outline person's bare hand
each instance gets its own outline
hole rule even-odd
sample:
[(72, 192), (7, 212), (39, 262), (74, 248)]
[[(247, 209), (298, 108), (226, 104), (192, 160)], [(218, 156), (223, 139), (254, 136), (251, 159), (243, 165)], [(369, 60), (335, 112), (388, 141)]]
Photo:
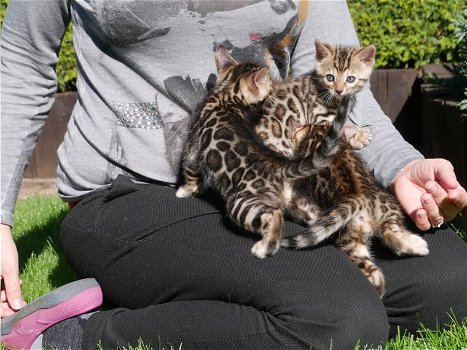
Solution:
[(420, 159), (409, 163), (396, 175), (391, 184), (391, 188), (403, 209), (416, 225), (419, 229), (424, 231), (440, 225), (445, 222), (452, 220), (461, 210), (467, 206), (467, 195), (466, 190), (458, 183), (452, 164), (448, 161), (444, 159)]
[(1, 278), (2, 282), (1, 291), (0, 317), (3, 318), (15, 313), (18, 310), (25, 304), (22, 298), (20, 287), (21, 283), (19, 279), (19, 266), (17, 249), (12, 237), (10, 226), (2, 224), (1, 223), (0, 228), (1, 241), (0, 245), (1, 249)]

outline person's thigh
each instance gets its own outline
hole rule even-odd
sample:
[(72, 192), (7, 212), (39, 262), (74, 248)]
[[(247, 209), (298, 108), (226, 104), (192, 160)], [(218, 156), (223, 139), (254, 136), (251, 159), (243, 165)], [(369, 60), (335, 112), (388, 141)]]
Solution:
[(376, 262), (382, 269), (386, 278), (386, 292), (382, 299), (387, 309), (391, 327), (390, 334), (393, 338), (398, 333), (398, 325), (403, 333), (405, 330), (415, 334), (420, 325), (431, 329), (442, 328), (447, 324), (451, 323), (453, 316), (459, 320), (467, 316), (467, 244), (456, 233), (449, 229), (423, 234), (423, 238), (428, 242), (430, 253), (425, 257), (398, 257), (376, 243)]
[[(289, 348), (307, 347), (326, 348), (329, 344), (349, 346), (358, 342), (377, 344), (386, 339), (388, 330), (387, 316), (380, 299), (356, 266), (350, 262), (345, 255), (331, 245), (305, 251), (280, 250), (274, 257), (259, 260), (249, 252), (257, 238), (253, 234), (243, 232), (230, 224), (216, 206), (199, 199), (177, 199), (173, 188), (157, 186), (140, 186), (119, 178), (110, 190), (80, 203), (70, 213), (62, 226), (62, 243), (68, 257), (80, 275), (94, 277), (99, 281), (110, 304), (128, 309), (142, 309), (146, 311), (127, 310), (125, 316), (108, 316), (124, 319), (142, 320), (135, 313), (163, 313), (160, 319), (164, 320), (165, 326), (158, 325), (155, 319), (152, 326), (166, 329), (164, 336), (170, 337), (170, 329), (178, 329), (176, 323), (184, 323), (183, 319), (173, 317), (179, 307), (200, 309), (206, 306), (205, 314), (225, 318), (227, 313), (236, 320), (230, 329), (243, 329), (245, 325), (260, 320), (269, 342), (273, 339), (278, 344), (288, 344)], [(193, 331), (185, 334), (185, 344), (198, 335), (200, 330), (195, 325)], [(288, 231), (302, 230), (300, 226), (288, 223), (286, 227)], [(210, 334), (214, 339), (218, 335), (219, 322)], [(243, 337), (236, 332), (227, 332), (236, 340)], [(187, 322), (192, 322), (193, 315), (185, 315)], [(258, 325), (251, 324), (247, 329), (258, 329)]]

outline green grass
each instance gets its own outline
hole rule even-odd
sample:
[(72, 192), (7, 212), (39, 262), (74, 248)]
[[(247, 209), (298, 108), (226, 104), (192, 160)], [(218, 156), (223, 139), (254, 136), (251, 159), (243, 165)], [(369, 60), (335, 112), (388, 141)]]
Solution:
[[(431, 330), (426, 328), (421, 325), (416, 335), (398, 334), (396, 338), (390, 340), (385, 346), (381, 346), (373, 350), (400, 350), (404, 349), (417, 350), (463, 350), (467, 349), (467, 319), (459, 321), (452, 317), (453, 323), (443, 330)], [(366, 347), (362, 347), (357, 345), (354, 350), (371, 350)]]
[(68, 206), (56, 197), (30, 197), (25, 200), (19, 200), (16, 208), (13, 229), (13, 235), (18, 249), (21, 278), (23, 282), (22, 291), (25, 301), (29, 302), (35, 299), (51, 290), (76, 279), (77, 277), (64, 256), (60, 246), (59, 237), (60, 225), (68, 210)]
[[(56, 197), (37, 196), (22, 200), (19, 200), (16, 208), (13, 235), (17, 244), (20, 261), (20, 277), (23, 282), (22, 289), (24, 299), (29, 302), (54, 289), (77, 278), (62, 252), (59, 241), (59, 233), (60, 225), (68, 210), (68, 206)], [(384, 346), (380, 346), (377, 350), (398, 350), (402, 349), (419, 350), (467, 350), (467, 319), (457, 320), (453, 317), (453, 323), (445, 330), (428, 330), (421, 325), (417, 335), (401, 335), (391, 340)], [(153, 348), (140, 342), (136, 348), (131, 347), (127, 350), (148, 350)], [(465, 231), (456, 229), (457, 233), (466, 240), (467, 235)], [(366, 346), (356, 345), (355, 350), (369, 350)], [(154, 349), (160, 350), (161, 346)]]

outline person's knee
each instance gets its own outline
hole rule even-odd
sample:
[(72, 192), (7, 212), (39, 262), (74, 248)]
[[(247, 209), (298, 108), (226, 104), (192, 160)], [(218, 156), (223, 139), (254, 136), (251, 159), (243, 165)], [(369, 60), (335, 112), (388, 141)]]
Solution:
[(421, 325), (427, 328), (434, 329), (438, 327), (444, 328), (445, 325), (452, 323), (453, 317), (459, 320), (467, 315), (467, 290), (464, 285), (467, 278), (467, 269), (465, 269), (465, 253), (457, 253), (427, 260), (423, 267), (409, 271), (409, 277), (397, 287), (386, 302), (390, 318), (391, 327), (390, 336), (396, 336), (399, 327), (402, 331), (407, 331), (414, 334)]
[(383, 344), (387, 341), (389, 330), (389, 323), (386, 310), (379, 299), (377, 303), (371, 300), (359, 300), (356, 304), (347, 306), (349, 310), (337, 322), (330, 333), (330, 338), (333, 348), (338, 349), (353, 349), (357, 343), (362, 347), (366, 345), (373, 347)]
[[(418, 275), (410, 287), (403, 293), (407, 296), (407, 301), (400, 303), (398, 313), (402, 316), (397, 318), (398, 324), (404, 330), (414, 333), (422, 325), (427, 328), (434, 329), (439, 326), (442, 328), (446, 325), (452, 322), (452, 317), (460, 319), (467, 315), (467, 291), (465, 287), (465, 282), (467, 279), (467, 270), (458, 266), (446, 265), (445, 268), (441, 267), (436, 269), (436, 271), (427, 271)], [(394, 335), (397, 330), (393, 326), (390, 333)]]
[(358, 344), (362, 346), (366, 345), (375, 347), (386, 342), (388, 338), (389, 324), (386, 310), (383, 304), (369, 283), (367, 287), (357, 291), (347, 291), (337, 300), (329, 299), (315, 300), (316, 305), (303, 306), (300, 312), (293, 317), (287, 316), (281, 319), (286, 322), (289, 333), (292, 337), (296, 337), (313, 349), (353, 349)]

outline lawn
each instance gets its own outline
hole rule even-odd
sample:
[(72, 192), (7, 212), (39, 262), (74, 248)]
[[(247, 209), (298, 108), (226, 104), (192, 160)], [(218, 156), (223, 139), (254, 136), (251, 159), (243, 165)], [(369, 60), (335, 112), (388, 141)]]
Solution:
[[(77, 278), (64, 256), (59, 243), (59, 232), (60, 224), (69, 208), (56, 197), (38, 196), (20, 200), (17, 205), (13, 233), (19, 251), (21, 278), (23, 282), (22, 288), (23, 296), (28, 302), (33, 300), (49, 291)], [(467, 319), (457, 320), (453, 316), (453, 323), (448, 329), (436, 331), (425, 329), (422, 324), (416, 336), (402, 335), (390, 341), (384, 346), (379, 347), (378, 350), (395, 350), (404, 349), (423, 350), (427, 349), (446, 350), (467, 350)], [(140, 344), (135, 350), (151, 349), (148, 345)], [(355, 349), (368, 349), (363, 345), (356, 344)], [(465, 238), (467, 233), (459, 231), (458, 233)]]

